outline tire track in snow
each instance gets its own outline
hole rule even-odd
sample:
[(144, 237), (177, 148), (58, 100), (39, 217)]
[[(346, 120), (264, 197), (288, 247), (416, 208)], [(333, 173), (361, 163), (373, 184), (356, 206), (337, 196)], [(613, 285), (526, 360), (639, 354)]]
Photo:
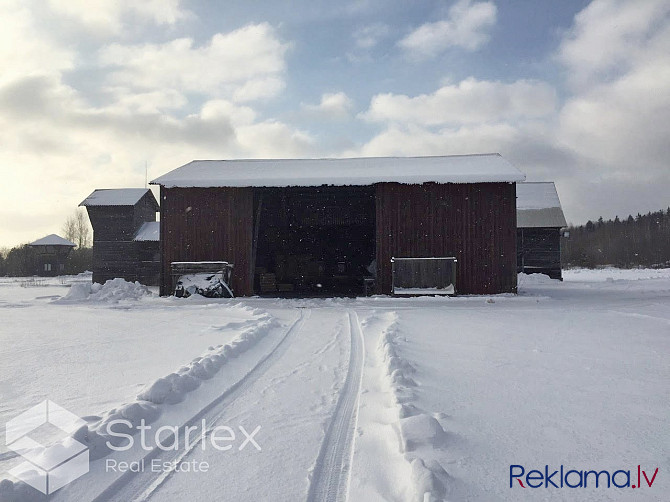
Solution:
[(343, 502), (347, 500), (348, 491), (354, 448), (354, 441), (358, 415), (358, 408), (362, 378), (364, 355), (364, 348), (361, 329), (357, 314), (353, 310), (349, 310), (348, 315), (351, 340), (350, 356), (346, 379), (342, 389), (331, 421), (323, 441), (312, 475), (307, 502)]
[[(184, 428), (200, 423), (203, 419), (213, 426), (228, 408), (232, 402), (250, 386), (281, 356), (289, 339), (294, 337), (301, 329), (306, 320), (311, 316), (311, 309), (300, 309), (300, 315), (268, 354), (262, 357), (250, 371), (207, 406), (201, 410), (180, 428), (180, 437), (184, 437)], [(103, 491), (93, 502), (129, 501), (142, 502), (149, 500), (165, 481), (170, 478), (174, 471), (153, 473), (146, 471), (136, 473), (128, 471)], [(154, 459), (158, 459), (162, 462), (173, 462), (180, 463), (194, 450), (199, 446), (200, 440), (193, 442), (190, 449), (180, 448), (176, 451), (172, 450), (166, 451), (156, 448), (143, 457), (146, 465)], [(167, 437), (162, 440), (167, 443), (171, 438)], [(205, 434), (208, 437), (212, 430), (207, 430)]]

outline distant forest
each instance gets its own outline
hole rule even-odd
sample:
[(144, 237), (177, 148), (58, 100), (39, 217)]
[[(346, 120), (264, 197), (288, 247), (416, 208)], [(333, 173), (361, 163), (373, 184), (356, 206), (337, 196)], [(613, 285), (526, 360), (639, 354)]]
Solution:
[[(562, 238), (562, 259), (564, 267), (579, 267), (594, 268), (600, 266), (610, 265), (622, 268), (645, 267), (670, 267), (670, 208), (664, 211), (651, 212), (645, 215), (629, 216), (625, 219), (603, 220), (602, 216), (595, 222), (589, 221), (584, 225), (567, 227), (570, 233), (569, 238)], [(21, 276), (32, 275), (34, 268), (34, 251), (27, 244), (10, 249), (0, 250), (0, 276)], [(92, 268), (92, 249), (88, 247), (80, 247), (72, 251), (66, 262), (65, 274), (75, 274)], [(76, 236), (70, 236), (74, 241)]]
[(613, 220), (604, 221), (602, 217), (595, 222), (589, 221), (584, 225), (569, 227), (570, 237), (562, 239), (562, 257), (564, 267), (583, 267), (592, 268), (605, 265), (610, 265), (622, 268), (643, 267), (670, 267), (670, 208), (664, 211), (651, 212), (645, 215), (629, 216), (621, 221), (618, 216)]

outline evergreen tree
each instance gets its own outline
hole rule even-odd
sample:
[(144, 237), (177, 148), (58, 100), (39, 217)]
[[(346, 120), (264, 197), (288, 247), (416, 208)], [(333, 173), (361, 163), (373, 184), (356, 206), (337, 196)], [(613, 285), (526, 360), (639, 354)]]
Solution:
[(617, 218), (605, 221), (601, 216), (595, 224), (590, 220), (584, 225), (569, 227), (570, 238), (563, 247), (563, 262), (567, 265), (590, 267), (609, 265), (621, 267), (636, 267), (640, 266), (659, 267), (670, 266), (670, 208), (637, 216), (629, 215), (623, 222)]

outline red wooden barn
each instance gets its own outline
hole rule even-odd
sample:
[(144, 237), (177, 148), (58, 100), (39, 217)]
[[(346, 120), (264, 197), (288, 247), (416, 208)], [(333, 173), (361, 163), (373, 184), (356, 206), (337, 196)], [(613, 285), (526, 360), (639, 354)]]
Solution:
[(376, 276), (374, 287), (378, 294), (392, 293), (392, 258), (456, 257), (456, 287), (459, 294), (489, 294), (516, 291), (516, 184), (526, 177), (497, 153), (465, 156), (255, 160), (195, 160), (152, 181), (160, 187), (161, 294), (171, 294), (170, 263), (180, 261), (227, 261), (234, 264), (232, 286), (238, 296), (262, 293), (285, 294), (362, 294), (365, 277)]

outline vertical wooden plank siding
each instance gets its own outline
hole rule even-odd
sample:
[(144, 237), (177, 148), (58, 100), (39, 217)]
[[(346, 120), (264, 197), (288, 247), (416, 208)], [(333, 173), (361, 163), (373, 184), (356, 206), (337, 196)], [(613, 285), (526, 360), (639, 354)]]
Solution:
[(516, 291), (516, 188), (515, 183), (435, 184), (409, 185), (394, 183), (381, 183), (376, 185), (376, 245), (378, 278), (377, 283), (377, 293), (388, 295), (391, 291), (391, 257), (431, 257), (454, 256), (458, 259), (456, 287), (459, 294), (491, 294)]
[(169, 188), (161, 187), (160, 251), (162, 260), (161, 283), (161, 295), (171, 294), (170, 264), (174, 261), (229, 261), (235, 266), (232, 278), (232, 286), (237, 296), (244, 296), (253, 294), (251, 259), (253, 227), (253, 188)]
[(531, 228), (521, 228), (517, 229), (517, 270), (520, 272), (545, 274), (554, 279), (562, 279), (561, 253), (560, 249), (561, 245), (561, 233), (560, 228), (545, 227)]

